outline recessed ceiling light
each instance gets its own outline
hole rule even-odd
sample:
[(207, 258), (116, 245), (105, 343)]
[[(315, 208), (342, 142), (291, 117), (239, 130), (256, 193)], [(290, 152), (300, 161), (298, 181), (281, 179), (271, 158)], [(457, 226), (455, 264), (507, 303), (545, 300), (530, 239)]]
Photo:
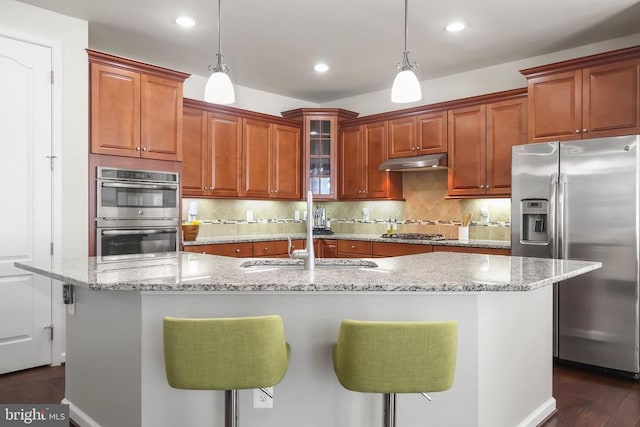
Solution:
[(196, 25), (196, 24), (195, 20), (191, 17), (183, 15), (184, 16), (178, 16), (175, 20), (176, 23), (182, 27), (186, 28), (190, 28)]
[(457, 32), (461, 31), (466, 28), (466, 24), (464, 22), (460, 21), (455, 21), (450, 23), (445, 27), (447, 31), (452, 32)]
[(327, 64), (321, 63), (319, 63), (314, 66), (314, 69), (316, 72), (323, 73), (329, 70), (329, 66)]

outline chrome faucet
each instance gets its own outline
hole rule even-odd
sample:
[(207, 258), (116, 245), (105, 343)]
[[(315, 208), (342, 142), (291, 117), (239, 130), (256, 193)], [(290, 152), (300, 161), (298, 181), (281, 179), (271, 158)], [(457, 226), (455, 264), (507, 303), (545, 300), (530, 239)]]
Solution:
[(304, 270), (315, 270), (315, 258), (313, 238), (313, 223), (312, 219), (313, 207), (313, 195), (312, 191), (308, 191), (307, 196), (307, 211), (306, 226), (307, 230), (306, 243), (306, 249), (297, 249), (291, 252), (292, 244), (290, 237), (288, 237), (288, 253), (290, 258), (300, 259), (300, 258), (304, 259)]

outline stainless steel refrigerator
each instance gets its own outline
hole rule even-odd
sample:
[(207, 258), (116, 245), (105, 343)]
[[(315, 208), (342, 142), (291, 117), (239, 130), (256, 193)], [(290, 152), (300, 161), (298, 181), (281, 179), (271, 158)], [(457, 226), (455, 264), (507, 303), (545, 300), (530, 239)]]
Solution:
[(603, 262), (602, 269), (554, 285), (554, 354), (558, 359), (601, 367), (638, 378), (639, 371), (639, 324), (638, 297), (639, 269), (638, 265), (639, 243), (639, 151), (640, 135), (584, 140), (528, 144), (512, 147), (512, 255), (522, 256), (590, 260)]

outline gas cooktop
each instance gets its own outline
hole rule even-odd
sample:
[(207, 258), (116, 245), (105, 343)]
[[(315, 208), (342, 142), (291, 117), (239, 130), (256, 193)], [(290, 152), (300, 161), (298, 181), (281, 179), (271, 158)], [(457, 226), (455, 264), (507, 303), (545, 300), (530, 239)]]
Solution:
[(383, 238), (397, 239), (418, 240), (428, 240), (432, 241), (447, 240), (442, 234), (435, 234), (413, 233), (386, 233), (381, 236)]

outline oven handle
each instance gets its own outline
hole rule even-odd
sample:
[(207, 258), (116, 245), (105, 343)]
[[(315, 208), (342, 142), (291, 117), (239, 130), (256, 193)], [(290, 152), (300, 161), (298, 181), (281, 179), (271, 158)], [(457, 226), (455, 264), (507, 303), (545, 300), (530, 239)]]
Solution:
[(175, 185), (150, 184), (139, 183), (133, 184), (126, 183), (107, 182), (102, 182), (102, 187), (117, 188), (129, 188), (160, 189), (177, 190), (179, 186)]
[(152, 234), (173, 233), (177, 233), (177, 228), (172, 228), (170, 229), (156, 229), (134, 230), (105, 230), (101, 231), (101, 235), (133, 235)]

